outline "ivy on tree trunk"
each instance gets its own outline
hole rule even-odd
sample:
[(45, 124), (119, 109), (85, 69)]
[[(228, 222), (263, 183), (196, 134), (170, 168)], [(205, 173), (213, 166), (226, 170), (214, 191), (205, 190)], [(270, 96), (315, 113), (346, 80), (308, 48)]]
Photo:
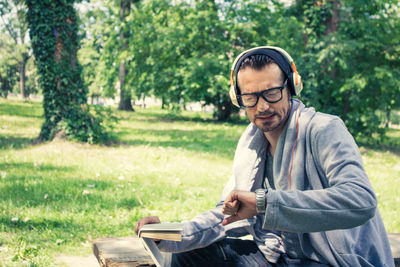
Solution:
[(25, 0), (28, 7), (27, 17), (29, 25), (31, 42), (39, 74), (39, 85), (42, 87), (44, 99), (43, 103), (44, 109), (45, 122), (42, 126), (39, 140), (51, 140), (57, 132), (62, 131), (66, 136), (85, 142), (98, 142), (105, 138), (107, 135), (100, 123), (94, 116), (90, 114), (87, 102), (87, 89), (84, 85), (81, 75), (82, 69), (77, 59), (77, 52), (79, 45), (77, 18), (73, 5), (74, 0)]

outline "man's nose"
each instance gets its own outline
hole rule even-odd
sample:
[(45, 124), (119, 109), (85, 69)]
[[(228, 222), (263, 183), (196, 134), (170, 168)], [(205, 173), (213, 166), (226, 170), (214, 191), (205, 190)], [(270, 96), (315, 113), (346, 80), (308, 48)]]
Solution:
[(269, 109), (270, 102), (269, 104), (264, 98), (260, 96), (258, 101), (257, 106), (258, 111), (264, 111)]

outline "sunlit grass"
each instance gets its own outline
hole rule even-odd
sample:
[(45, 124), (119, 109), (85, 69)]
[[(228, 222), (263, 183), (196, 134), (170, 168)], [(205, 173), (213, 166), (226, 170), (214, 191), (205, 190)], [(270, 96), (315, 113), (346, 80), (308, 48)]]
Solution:
[(42, 115), (43, 113), (41, 104), (37, 102), (25, 102), (13, 100), (8, 100), (0, 99), (0, 149), (5, 148), (19, 148), (31, 144), (34, 138), (38, 136), (40, 131), (40, 127), (43, 121)]
[(399, 192), (400, 184), (400, 155), (389, 151), (367, 150), (363, 150), (363, 160), (367, 173), (377, 195), (378, 199), (378, 206), (388, 232), (400, 232), (400, 196)]
[[(145, 215), (159, 215), (162, 221), (178, 221), (190, 219), (201, 212), (213, 207), (219, 198), (222, 189), (231, 174), (232, 162), (236, 144), (246, 124), (214, 123), (209, 114), (183, 112), (179, 114), (171, 114), (158, 108), (138, 109), (134, 113), (118, 112), (119, 122), (115, 129), (117, 141), (111, 146), (88, 145), (59, 140), (32, 146), (32, 141), (38, 136), (43, 118), (41, 104), (0, 99), (0, 266), (19, 266), (25, 263), (38, 266), (54, 265), (54, 256), (58, 254), (91, 254), (91, 241), (97, 237), (134, 235), (133, 226), (137, 219)], [(367, 172), (379, 199), (379, 207), (388, 232), (400, 232), (400, 214), (398, 189), (400, 185), (399, 146), (393, 145), (389, 149), (361, 148)], [(392, 144), (398, 144), (400, 130), (393, 129), (389, 133)]]
[(120, 121), (115, 130), (119, 140), (114, 146), (92, 146), (59, 140), (34, 146), (30, 144), (38, 135), (41, 122), (40, 118), (27, 116), (19, 110), (14, 116), (15, 107), (26, 109), (41, 107), (39, 103), (26, 103), (2, 101), (0, 111), (2, 115), (0, 137), (2, 148), (0, 155), (0, 220), (1, 224), (0, 233), (0, 262), (28, 262), (39, 266), (53, 264), (51, 255), (59, 253), (90, 253), (92, 240), (97, 237), (106, 236), (121, 236), (134, 234), (133, 227), (137, 219), (145, 215), (159, 215), (162, 221), (177, 221), (190, 219), (200, 212), (213, 207), (217, 201), (221, 191), (230, 174), (235, 143), (245, 125), (217, 124), (210, 122), (198, 115), (184, 119), (184, 114), (175, 117), (162, 110), (138, 110), (134, 113), (119, 112)]

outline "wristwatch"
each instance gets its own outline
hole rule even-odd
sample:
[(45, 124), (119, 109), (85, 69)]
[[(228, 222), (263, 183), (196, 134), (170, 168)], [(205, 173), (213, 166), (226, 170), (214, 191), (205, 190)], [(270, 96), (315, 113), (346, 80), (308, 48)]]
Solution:
[(258, 214), (265, 213), (266, 207), (266, 195), (268, 191), (268, 189), (260, 188), (255, 191), (256, 195), (256, 209)]

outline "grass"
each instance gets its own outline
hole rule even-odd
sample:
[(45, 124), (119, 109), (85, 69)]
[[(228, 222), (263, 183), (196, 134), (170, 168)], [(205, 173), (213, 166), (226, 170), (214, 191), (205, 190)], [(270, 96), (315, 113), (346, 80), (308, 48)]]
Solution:
[[(175, 221), (188, 220), (203, 211), (213, 207), (218, 200), (222, 189), (230, 175), (233, 156), (237, 141), (246, 126), (241, 124), (211, 122), (209, 115), (198, 113), (169, 114), (157, 108), (139, 109), (135, 113), (118, 112), (119, 122), (115, 129), (118, 142), (112, 146), (87, 145), (59, 140), (32, 146), (32, 141), (38, 136), (43, 119), (41, 103), (0, 99), (0, 266), (55, 266), (54, 257), (59, 254), (87, 255), (91, 253), (91, 241), (97, 237), (134, 235), (133, 227), (137, 219), (146, 215), (158, 215), (162, 221)], [(388, 232), (400, 232), (400, 214), (398, 189), (400, 185), (400, 129), (391, 129), (388, 134), (388, 146), (384, 148), (370, 147), (360, 147), (367, 172), (379, 199), (379, 208)]]
[(7, 265), (18, 265), (22, 263), (39, 266), (55, 265), (53, 256), (61, 253), (86, 254), (91, 253), (91, 242), (95, 237), (134, 235), (133, 227), (138, 218), (150, 214), (159, 215), (162, 221), (189, 220), (200, 212), (213, 207), (218, 200), (221, 191), (230, 174), (231, 166), (235, 145), (244, 125), (214, 123), (202, 114), (172, 115), (157, 109), (138, 110), (134, 113), (118, 112), (120, 120), (115, 130), (119, 143), (113, 146), (94, 146), (58, 140), (40, 145), (31, 145), (32, 141), (38, 136), (42, 119), (41, 104), (6, 100), (0, 100), (0, 261)]

